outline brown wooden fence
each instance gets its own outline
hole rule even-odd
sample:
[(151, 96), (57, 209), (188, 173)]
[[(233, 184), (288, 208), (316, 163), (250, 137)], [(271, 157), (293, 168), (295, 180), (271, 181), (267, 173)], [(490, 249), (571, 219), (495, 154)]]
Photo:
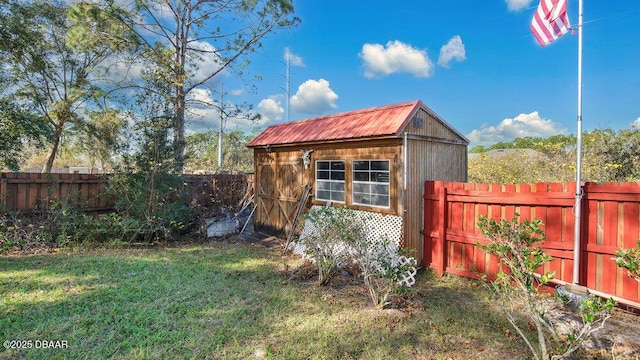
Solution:
[(30, 173), (0, 173), (0, 209), (7, 211), (12, 211), (24, 213), (47, 209), (51, 201), (56, 200), (76, 208), (91, 211), (105, 211), (113, 208), (113, 199), (108, 198), (104, 193), (103, 186), (107, 180), (106, 176), (87, 174), (70, 174), (54, 173), (50, 174)]
[[(424, 204), (424, 243), (423, 266), (433, 268), (440, 275), (446, 272), (479, 279), (480, 275), (496, 276), (499, 264), (495, 256), (487, 254), (479, 248), (478, 244), (488, 244), (477, 225), (478, 216), (482, 215), (491, 219), (512, 219), (517, 212), (522, 219), (542, 219), (546, 240), (540, 245), (554, 258), (543, 271), (556, 271), (556, 278), (562, 282), (573, 283), (573, 270), (575, 183), (501, 184), (480, 184), (429, 181), (425, 182)], [(618, 268), (612, 258), (618, 249), (636, 247), (640, 234), (640, 183), (607, 183), (602, 185), (587, 183), (582, 188), (583, 192), (580, 236), (581, 244), (579, 276), (578, 283), (587, 286), (594, 294), (611, 297), (634, 307), (640, 307), (640, 289), (638, 282), (628, 277), (623, 269)]]
[[(113, 210), (115, 200), (106, 194), (104, 187), (109, 180), (109, 175), (81, 174), (69, 174), (55, 173), (51, 174), (29, 173), (0, 173), (0, 211), (5, 211), (27, 213), (47, 209), (52, 199), (85, 211), (108, 211)], [(234, 205), (238, 203), (252, 185), (252, 174), (219, 174), (217, 175), (184, 175), (184, 179), (188, 184), (191, 193), (192, 203), (213, 202), (225, 205)]]

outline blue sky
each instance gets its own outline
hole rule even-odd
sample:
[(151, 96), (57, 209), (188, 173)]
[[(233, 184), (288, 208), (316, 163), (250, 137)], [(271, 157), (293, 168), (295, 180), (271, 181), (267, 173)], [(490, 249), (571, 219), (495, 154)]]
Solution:
[[(472, 141), (471, 146), (479, 144), (487, 145), (524, 136), (546, 137), (557, 134), (575, 134), (577, 111), (577, 71), (578, 35), (569, 33), (542, 49), (529, 30), (529, 24), (538, 4), (538, 0), (432, 0), (392, 2), (379, 0), (362, 1), (294, 1), (296, 13), (303, 21), (299, 27), (270, 35), (263, 43), (264, 47), (250, 57), (249, 73), (262, 76), (255, 84), (258, 90), (250, 92), (234, 87), (233, 80), (229, 79), (233, 101), (248, 101), (262, 116), (260, 127), (287, 121), (284, 59), (288, 50), (291, 61), (290, 74), (291, 120), (419, 99)], [(584, 0), (583, 87), (583, 129), (610, 128), (617, 130), (640, 124), (640, 2), (628, 0), (597, 1)], [(568, 15), (572, 26), (578, 23), (578, 0), (568, 0)]]

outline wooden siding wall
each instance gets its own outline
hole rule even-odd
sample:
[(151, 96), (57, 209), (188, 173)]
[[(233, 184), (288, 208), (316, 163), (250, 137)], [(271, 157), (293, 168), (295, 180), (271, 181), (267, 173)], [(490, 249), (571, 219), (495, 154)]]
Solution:
[[(479, 214), (494, 219), (512, 219), (517, 212), (523, 220), (537, 218), (543, 220), (546, 239), (541, 245), (554, 260), (545, 266), (544, 271), (556, 271), (556, 278), (566, 282), (573, 282), (574, 201), (575, 183), (503, 184), (477, 184), (431, 181), (426, 181), (424, 199), (425, 206), (424, 231), (425, 252), (422, 264), (433, 268), (440, 274), (446, 272), (476, 278), (483, 274), (495, 277), (499, 268), (497, 258), (482, 251), (477, 245), (488, 243), (476, 225)], [(588, 183), (583, 186), (580, 269), (580, 284), (585, 285), (598, 295), (602, 294), (613, 297), (620, 301), (629, 301), (640, 307), (640, 286), (611, 260), (617, 249), (636, 247), (640, 234), (640, 183), (605, 184), (601, 185)]]
[(421, 108), (413, 117), (422, 120), (422, 126), (415, 126), (420, 124), (420, 122), (409, 121), (405, 129), (406, 133), (434, 138), (435, 139), (443, 139), (457, 142), (463, 140), (461, 137), (433, 116)]
[[(290, 220), (300, 196), (302, 188), (307, 183), (313, 187), (311, 195), (315, 195), (315, 160), (346, 160), (346, 185), (345, 194), (348, 207), (355, 209), (399, 215), (401, 204), (399, 200), (398, 186), (401, 182), (402, 169), (401, 164), (401, 139), (384, 140), (363, 142), (348, 142), (337, 144), (318, 144), (275, 148), (270, 151), (260, 148), (254, 149), (257, 207), (255, 215), (255, 230), (275, 235), (281, 235), (290, 229)], [(357, 159), (386, 159), (390, 160), (391, 173), (390, 178), (390, 194), (391, 210), (362, 206), (355, 206), (351, 204), (350, 196), (351, 186), (351, 161)], [(302, 152), (307, 150), (314, 150), (311, 154), (311, 165), (308, 169), (304, 169), (301, 158)], [(321, 201), (317, 201), (312, 197), (312, 204), (325, 204)], [(285, 172), (289, 172), (290, 176), (281, 176)]]
[[(424, 182), (428, 180), (461, 181), (467, 181), (467, 148), (460, 137), (421, 108), (416, 116), (422, 119), (422, 127), (415, 127), (411, 120), (406, 128), (408, 134), (407, 147), (407, 182), (404, 197), (405, 205), (404, 212), (411, 215), (404, 217), (404, 246), (417, 250), (414, 255), (418, 261), (422, 261), (423, 253), (424, 206), (422, 197), (424, 189)], [(419, 135), (414, 138), (409, 135)]]

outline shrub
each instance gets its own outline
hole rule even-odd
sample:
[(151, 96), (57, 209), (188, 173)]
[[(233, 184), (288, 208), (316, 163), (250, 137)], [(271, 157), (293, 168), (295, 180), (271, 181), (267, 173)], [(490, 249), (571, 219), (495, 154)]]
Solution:
[(363, 276), (364, 284), (368, 291), (373, 304), (382, 308), (389, 304), (389, 295), (402, 286), (411, 287), (415, 282), (415, 278), (417, 261), (412, 257), (406, 257), (400, 253), (398, 247), (385, 236), (374, 241), (359, 241), (354, 244), (355, 248), (356, 260), (362, 272)]
[(185, 184), (179, 175), (148, 172), (150, 173), (117, 173), (112, 176), (108, 184), (107, 192), (116, 199), (115, 207), (119, 217), (112, 220), (119, 220), (124, 228), (128, 241), (140, 240), (149, 242), (160, 239), (167, 240), (172, 238), (186, 229), (192, 218), (192, 208), (190, 207)]
[(114, 213), (96, 216), (87, 214), (58, 201), (53, 200), (46, 209), (33, 214), (3, 213), (0, 217), (0, 252), (5, 252), (11, 250), (31, 250), (44, 247), (63, 247), (88, 243), (120, 242), (126, 231), (123, 219)]
[(626, 269), (628, 276), (640, 282), (640, 240), (638, 240), (638, 247), (630, 249), (620, 249), (614, 254), (617, 256), (613, 259), (619, 267)]
[(0, 253), (12, 250), (30, 250), (39, 247), (46, 246), (51, 240), (38, 222), (33, 222), (28, 218), (15, 213), (11, 214), (2, 214), (0, 217)]
[(415, 282), (414, 276), (416, 272), (416, 259), (400, 254), (398, 245), (391, 241), (386, 234), (374, 235), (367, 227), (367, 212), (358, 212), (354, 210), (342, 207), (314, 207), (306, 214), (303, 232), (298, 242), (304, 249), (304, 255), (314, 262), (319, 271), (319, 284), (326, 284), (339, 268), (347, 266), (356, 266), (363, 275), (364, 284), (368, 291), (373, 302), (376, 306), (383, 307), (388, 304), (389, 295), (401, 286), (411, 287)]
[[(602, 301), (594, 297), (587, 298), (580, 306), (583, 322), (580, 328), (563, 339), (557, 333), (553, 318), (549, 317), (550, 303), (539, 294), (539, 287), (546, 284), (555, 277), (555, 272), (550, 272), (539, 275), (535, 272), (552, 258), (535, 244), (544, 240), (545, 236), (541, 228), (542, 222), (537, 219), (533, 221), (526, 220), (520, 221), (517, 213), (511, 221), (505, 220), (498, 221), (480, 216), (478, 226), (489, 241), (489, 245), (479, 245), (484, 251), (497, 256), (507, 271), (500, 271), (496, 281), (491, 285), (495, 292), (497, 302), (507, 319), (530, 349), (535, 359), (549, 359), (552, 352), (560, 353), (553, 358), (563, 358), (577, 350), (586, 338), (603, 327), (606, 320), (610, 317), (609, 312), (616, 303), (612, 300)], [(517, 313), (524, 313), (528, 322), (536, 332), (537, 342), (529, 338), (517, 321)], [(514, 304), (523, 304), (516, 309)], [(553, 344), (549, 344), (549, 337)], [(559, 347), (550, 347), (555, 344)]]
[(361, 223), (356, 220), (354, 211), (350, 209), (341, 207), (313, 207), (304, 217), (305, 236), (299, 237), (299, 242), (304, 248), (304, 254), (317, 266), (319, 276), (318, 283), (325, 285), (335, 274), (337, 269), (347, 264), (352, 258), (352, 246), (364, 238), (364, 230)]

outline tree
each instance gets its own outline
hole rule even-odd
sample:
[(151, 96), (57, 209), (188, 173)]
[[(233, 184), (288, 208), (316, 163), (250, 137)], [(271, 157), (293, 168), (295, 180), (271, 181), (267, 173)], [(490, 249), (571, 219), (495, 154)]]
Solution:
[(52, 128), (51, 142), (43, 172), (50, 172), (58, 153), (63, 135), (71, 130), (77, 133), (89, 132), (91, 125), (87, 117), (83, 115), (83, 110), (91, 106), (91, 102), (102, 95), (96, 79), (92, 75), (116, 52), (123, 46), (128, 46), (129, 41), (124, 41), (126, 28), (107, 22), (111, 17), (99, 16), (100, 10), (89, 3), (78, 3), (70, 7), (60, 2), (7, 0), (2, 3), (0, 33), (2, 40), (0, 47), (0, 57), (7, 66), (6, 80), (10, 86), (3, 89), (2, 97), (13, 96), (19, 102), (35, 112), (34, 116), (45, 119)]
[(209, 172), (234, 171), (245, 172), (249, 172), (253, 171), (253, 155), (252, 150), (246, 147), (247, 143), (255, 136), (249, 135), (244, 135), (241, 131), (237, 130), (223, 134), (223, 160), (222, 167), (218, 167), (217, 161), (218, 155), (218, 134), (213, 131), (191, 134), (186, 137), (185, 160), (185, 168), (192, 170), (205, 170)]
[(619, 182), (630, 181), (636, 181), (640, 180), (640, 131), (636, 129), (615, 131), (611, 129), (597, 129), (585, 134), (584, 141), (585, 174), (590, 181), (602, 182), (611, 181)]
[(470, 158), (468, 162), (468, 174), (470, 182), (485, 183), (528, 183), (562, 181), (571, 181), (575, 176), (574, 170), (565, 161), (567, 157), (553, 156), (548, 156), (541, 152), (527, 152), (520, 149), (514, 149), (505, 154), (495, 155), (491, 155), (484, 153), (480, 153), (475, 156)]
[[(266, 35), (277, 30), (296, 26), (300, 20), (296, 17), (292, 17), (293, 7), (291, 0), (229, 0), (219, 1), (185, 0), (181, 1), (169, 0), (136, 0), (137, 17), (121, 18), (133, 30), (137, 33), (143, 45), (144, 55), (154, 63), (144, 76), (160, 78), (172, 87), (170, 95), (166, 100), (172, 104), (173, 139), (175, 171), (181, 173), (184, 165), (185, 141), (185, 115), (188, 94), (202, 86), (226, 69), (242, 75), (242, 69), (248, 62), (239, 63), (241, 59), (260, 46), (261, 42)], [(214, 60), (216, 66), (206, 69), (199, 68), (197, 63), (205, 58)], [(112, 2), (104, 0), (106, 7), (114, 6)]]
[(20, 108), (17, 104), (11, 102), (5, 99), (0, 99), (0, 169), (6, 168), (13, 171), (19, 171), (19, 161), (24, 155), (23, 150), (25, 143), (31, 143), (40, 148), (52, 132), (47, 123), (41, 118), (34, 115), (30, 112)]
[(90, 126), (84, 131), (70, 134), (67, 141), (62, 144), (63, 152), (74, 156), (70, 159), (76, 166), (83, 165), (92, 168), (97, 168), (104, 172), (115, 169), (116, 155), (123, 146), (123, 139), (126, 128), (126, 123), (125, 114), (121, 111), (113, 109), (105, 109), (101, 111), (92, 111), (87, 114)]
[(196, 133), (188, 135), (185, 139), (186, 143), (185, 148), (185, 168), (191, 170), (204, 170), (208, 172), (214, 172), (217, 165), (218, 137), (216, 132), (212, 130), (204, 132)]
[[(518, 138), (508, 142), (497, 143), (488, 147), (476, 146), (470, 152), (479, 154), (469, 159), (469, 180), (476, 182), (513, 182), (518, 183), (560, 181), (574, 181), (576, 168), (576, 135), (555, 135), (548, 138)], [(601, 182), (612, 181), (616, 182), (635, 181), (640, 180), (640, 131), (636, 129), (627, 129), (616, 131), (609, 129), (597, 129), (583, 134), (582, 159), (582, 181)], [(544, 158), (524, 157), (513, 151), (511, 156), (488, 156), (484, 151), (496, 149), (521, 149), (529, 148), (544, 154)]]

